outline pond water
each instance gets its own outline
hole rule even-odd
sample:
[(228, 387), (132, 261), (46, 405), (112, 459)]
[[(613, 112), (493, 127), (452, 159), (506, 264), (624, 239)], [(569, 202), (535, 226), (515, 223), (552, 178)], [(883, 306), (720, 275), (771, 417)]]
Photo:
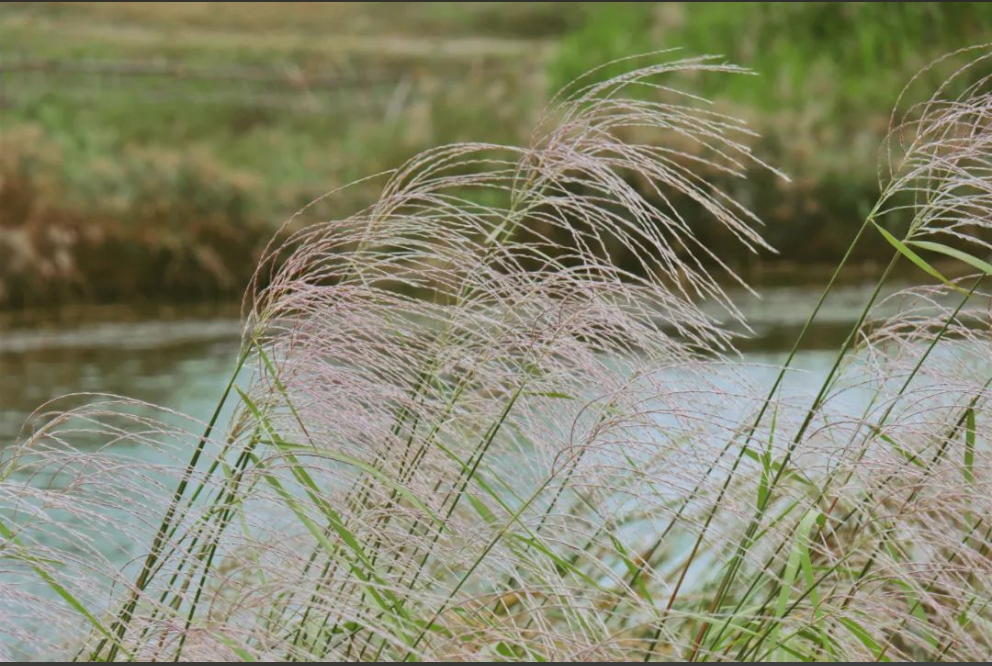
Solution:
[[(235, 361), (240, 327), (236, 308), (116, 308), (80, 308), (39, 316), (8, 316), (0, 329), (0, 449), (16, 440), (28, 417), (45, 402), (68, 394), (97, 392), (119, 394), (158, 404), (198, 417), (208, 416), (225, 384)], [(82, 397), (59, 402), (59, 408), (81, 403)]]
[[(45, 402), (72, 393), (95, 392), (119, 394), (157, 404), (203, 420), (210, 415), (235, 363), (240, 334), (239, 307), (213, 305), (190, 307), (80, 307), (51, 312), (0, 315), (0, 450), (17, 439), (29, 416)], [(747, 360), (762, 364), (781, 363), (819, 295), (819, 287), (778, 287), (761, 290), (761, 299), (742, 293), (735, 296), (756, 334), (739, 344)], [(849, 286), (838, 289), (822, 309), (817, 329), (808, 339), (795, 364), (809, 381), (826, 371), (835, 351), (857, 317), (868, 295), (868, 286)], [(73, 399), (59, 402), (60, 408), (73, 404)]]
[[(187, 307), (86, 307), (47, 312), (0, 315), (0, 453), (45, 418), (31, 414), (46, 402), (73, 393), (112, 393), (147, 401), (204, 421), (210, 417), (235, 365), (241, 330), (238, 306), (211, 306)], [(779, 287), (763, 290), (761, 299), (741, 293), (734, 296), (755, 333), (740, 343), (747, 369), (756, 382), (770, 384), (820, 294), (819, 288)], [(807, 388), (816, 386), (828, 370), (845, 335), (856, 320), (869, 294), (869, 286), (844, 286), (833, 294), (821, 312), (819, 323), (796, 358), (786, 383)], [(133, 555), (112, 550), (112, 544), (107, 544), (107, 556), (123, 564)], [(79, 396), (58, 402), (59, 410), (87, 399)], [(3, 654), (5, 632), (0, 627), (0, 658)], [(39, 581), (38, 593), (49, 594)]]

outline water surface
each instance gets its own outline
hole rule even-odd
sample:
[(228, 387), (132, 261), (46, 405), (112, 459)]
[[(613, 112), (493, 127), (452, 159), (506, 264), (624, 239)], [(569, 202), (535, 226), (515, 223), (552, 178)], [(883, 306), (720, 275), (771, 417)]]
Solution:
[[(238, 305), (151, 307), (77, 307), (54, 311), (0, 314), (0, 449), (10, 444), (34, 424), (25, 420), (45, 402), (70, 393), (94, 392), (120, 394), (170, 408), (200, 419), (209, 418), (234, 366), (239, 343), (240, 326)], [(746, 361), (773, 366), (782, 363), (820, 294), (821, 286), (778, 287), (761, 289), (759, 299), (741, 290), (730, 294), (746, 316), (753, 333), (738, 342)], [(826, 302), (793, 365), (801, 371), (795, 381), (810, 382), (827, 371), (840, 344), (859, 315), (870, 292), (870, 285), (839, 286)], [(715, 305), (711, 309), (715, 317), (723, 316)], [(762, 374), (766, 371), (757, 367), (748, 371)], [(62, 408), (73, 403), (60, 401)]]
[[(123, 395), (165, 407), (204, 421), (210, 417), (233, 371), (240, 343), (241, 326), (238, 307), (213, 305), (192, 307), (80, 307), (54, 311), (0, 315), (0, 453), (46, 419), (43, 413), (32, 415), (43, 404), (66, 394), (103, 393)], [(763, 290), (761, 300), (740, 292), (734, 298), (746, 315), (753, 333), (739, 342), (747, 372), (756, 383), (770, 385), (820, 294), (819, 288), (781, 287)], [(831, 366), (841, 343), (863, 308), (871, 287), (841, 287), (824, 306), (817, 324), (796, 358), (786, 383), (795, 388), (815, 388)], [(105, 554), (114, 562), (127, 563), (135, 556), (107, 542)], [(54, 404), (59, 410), (92, 398), (78, 396)], [(39, 581), (37, 593), (49, 593)], [(138, 449), (126, 455), (144, 456)], [(4, 644), (0, 630), (0, 656)]]
[[(41, 417), (28, 421), (30, 415), (48, 401), (68, 394), (97, 392), (123, 395), (164, 406), (204, 420), (210, 415), (233, 369), (239, 344), (240, 324), (236, 306), (200, 306), (179, 308), (89, 307), (54, 312), (10, 315), (0, 318), (0, 449), (30, 430)], [(59, 408), (81, 403), (84, 398), (59, 400)]]

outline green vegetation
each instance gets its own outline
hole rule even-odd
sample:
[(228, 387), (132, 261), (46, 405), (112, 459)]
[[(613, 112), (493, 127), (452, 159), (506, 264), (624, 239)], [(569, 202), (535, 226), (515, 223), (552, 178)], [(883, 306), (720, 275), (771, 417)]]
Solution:
[[(136, 3), (5, 3), (0, 9), (0, 202), (0, 253), (0, 305), (35, 305), (57, 300), (122, 300), (237, 295), (250, 277), (260, 251), (279, 225), (308, 201), (363, 176), (391, 168), (430, 145), (465, 140), (516, 141), (543, 101), (541, 72), (524, 66), (523, 58), (542, 58), (549, 45), (530, 28), (509, 39), (512, 25), (556, 25), (548, 6), (536, 4), (517, 22), (513, 10), (485, 6), (454, 11), (427, 3), (397, 9), (348, 3), (287, 8), (284, 4), (206, 7)], [(337, 196), (329, 209), (311, 211), (319, 219), (376, 199), (378, 187), (368, 186)]]
[[(257, 257), (275, 229), (303, 204), (362, 176), (391, 168), (429, 146), (456, 141), (525, 142), (536, 114), (553, 91), (580, 73), (615, 58), (675, 47), (694, 54), (720, 54), (757, 72), (759, 76), (700, 82), (694, 91), (715, 101), (716, 108), (746, 119), (761, 135), (753, 150), (791, 175), (788, 184), (763, 171), (749, 172), (748, 201), (768, 226), (764, 236), (780, 254), (725, 247), (735, 268), (759, 280), (814, 264), (826, 268), (843, 254), (855, 220), (864, 216), (877, 196), (876, 152), (889, 121), (889, 109), (912, 74), (939, 55), (983, 41), (992, 33), (992, 10), (982, 3), (399, 3), (205, 5), (140, 3), (4, 3), (0, 10), (0, 233), (0, 307), (38, 305), (55, 301), (233, 297), (250, 276)], [(377, 199), (378, 182), (345, 190), (309, 213), (324, 220)], [(885, 260), (883, 244), (859, 246), (854, 260), (868, 271)], [(700, 239), (719, 243), (719, 230), (687, 209)], [(939, 66), (918, 83), (925, 90), (951, 73)]]
[[(241, 354), (207, 424), (111, 396), (54, 416), (11, 452), (0, 473), (0, 607), (18, 622), (0, 625), (11, 655), (85, 660), (528, 661), (800, 661), (981, 660), (992, 645), (989, 476), (992, 466), (992, 344), (985, 235), (992, 227), (992, 107), (987, 48), (961, 54), (963, 66), (923, 104), (896, 120), (901, 149), (882, 152), (882, 183), (788, 357), (764, 382), (752, 382), (733, 346), (742, 317), (722, 285), (735, 276), (731, 248), (767, 247), (743, 191), (748, 173), (771, 169), (750, 153), (747, 125), (702, 103), (687, 83), (745, 75), (716, 58), (671, 55), (591, 86), (567, 88), (526, 147), (466, 144), (429, 149), (389, 176), (377, 202), (348, 216), (309, 225), (262, 258), (272, 280), (252, 286)], [(791, 382), (795, 354), (826, 319), (821, 308), (863, 244), (885, 247), (886, 266), (826, 373), (808, 385)], [(879, 297), (901, 265), (927, 283)], [(682, 216), (687, 209), (708, 222), (719, 242), (708, 244)], [(949, 281), (936, 257), (974, 274)], [(733, 191), (700, 173), (726, 174)]]
[[(756, 210), (768, 226), (766, 239), (781, 252), (781, 260), (803, 264), (830, 263), (841, 257), (854, 228), (851, 221), (863, 218), (878, 195), (877, 152), (890, 120), (890, 110), (911, 77), (941, 56), (964, 47), (982, 44), (992, 38), (992, 5), (981, 3), (716, 3), (586, 3), (580, 27), (564, 37), (559, 52), (549, 67), (552, 88), (557, 88), (588, 69), (616, 59), (666, 48), (682, 48), (688, 53), (718, 54), (757, 72), (757, 76), (699, 81), (695, 92), (715, 101), (719, 108), (746, 119), (762, 136), (754, 150), (790, 175), (794, 183), (786, 187), (766, 178), (748, 186)], [(916, 88), (926, 94), (953, 72), (954, 61), (923, 74)], [(882, 260), (885, 247), (870, 246), (859, 249), (861, 260)], [(620, 66), (604, 69), (604, 75), (615, 74)]]

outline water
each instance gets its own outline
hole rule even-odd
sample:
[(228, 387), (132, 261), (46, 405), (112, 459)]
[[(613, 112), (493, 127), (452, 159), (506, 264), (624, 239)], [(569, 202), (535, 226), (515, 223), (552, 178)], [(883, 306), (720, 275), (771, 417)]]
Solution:
[[(237, 304), (184, 307), (82, 307), (28, 314), (0, 314), (0, 450), (16, 440), (30, 414), (47, 401), (72, 393), (100, 392), (124, 395), (173, 409), (202, 420), (210, 416), (234, 366), (239, 343), (240, 325)], [(738, 343), (748, 362), (773, 366), (782, 362), (819, 296), (822, 286), (764, 287), (759, 299), (740, 291), (731, 295), (745, 314), (754, 334)], [(799, 371), (793, 381), (810, 383), (827, 372), (838, 348), (869, 297), (870, 284), (837, 287), (823, 307), (793, 366)], [(762, 380), (766, 370), (755, 366), (756, 379)], [(770, 382), (775, 369), (766, 368)], [(73, 404), (71, 400), (58, 403), (63, 407)]]
[[(0, 450), (17, 439), (33, 411), (48, 401), (70, 393), (95, 392), (119, 394), (171, 408), (201, 419), (208, 418), (231, 373), (238, 348), (240, 327), (238, 306), (215, 305), (190, 307), (81, 307), (52, 312), (0, 315)], [(820, 293), (818, 287), (780, 287), (762, 290), (761, 300), (741, 293), (734, 298), (742, 307), (755, 334), (740, 344), (747, 360), (770, 365), (782, 362)], [(841, 287), (828, 301), (795, 364), (808, 378), (825, 373), (844, 335), (856, 319), (868, 295), (868, 286)], [(74, 404), (72, 399), (58, 403), (63, 407)]]
[[(44, 418), (30, 416), (43, 403), (69, 393), (94, 392), (119, 394), (153, 403), (205, 420), (210, 417), (235, 365), (240, 337), (238, 310), (235, 306), (204, 306), (180, 308), (85, 307), (52, 312), (0, 316), (0, 453)], [(764, 291), (761, 301), (739, 293), (735, 299), (746, 314), (755, 335), (740, 343), (749, 371), (757, 382), (770, 384), (820, 293), (818, 288), (781, 287)], [(840, 288), (821, 312), (820, 323), (795, 360), (787, 382), (799, 387), (815, 387), (827, 372), (846, 333), (857, 318), (869, 294), (866, 286)], [(134, 555), (110, 550), (114, 544), (107, 544), (109, 557), (124, 564)], [(80, 402), (83, 398), (78, 397), (56, 403), (60, 410)]]
[[(172, 408), (202, 420), (209, 417), (232, 371), (239, 343), (240, 326), (237, 308), (219, 306), (188, 308), (85, 308), (35, 315), (9, 315), (0, 321), (0, 450), (35, 425), (28, 417), (47, 401), (72, 393), (95, 392), (119, 394)], [(59, 401), (59, 408), (81, 403), (82, 397)]]

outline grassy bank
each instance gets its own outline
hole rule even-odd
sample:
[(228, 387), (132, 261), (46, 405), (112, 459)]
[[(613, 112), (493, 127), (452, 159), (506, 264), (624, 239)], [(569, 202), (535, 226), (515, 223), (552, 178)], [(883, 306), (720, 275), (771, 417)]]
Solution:
[[(509, 7), (443, 8), (430, 3), (399, 8), (361, 4), (216, 6), (135, 4), (7, 3), (0, 9), (0, 253), (0, 305), (35, 305), (53, 301), (191, 298), (241, 293), (264, 246), (281, 223), (312, 199), (361, 177), (394, 167), (429, 145), (462, 140), (517, 141), (544, 98), (543, 67), (547, 36), (530, 26), (556, 26), (555, 11), (539, 3), (522, 13)], [(326, 218), (375, 200), (382, 181), (350, 189), (311, 214)]]
[[(759, 76), (700, 82), (698, 92), (716, 101), (716, 109), (745, 118), (762, 136), (747, 140), (754, 150), (792, 176), (789, 182), (752, 170), (747, 188), (712, 172), (703, 176), (742, 193), (766, 224), (765, 237), (780, 254), (724, 247), (734, 268), (757, 277), (789, 273), (812, 264), (828, 267), (843, 254), (848, 238), (879, 193), (875, 157), (894, 101), (911, 74), (936, 56), (992, 35), (992, 11), (977, 3), (775, 5), (771, 3), (475, 3), (374, 3), (217, 5), (137, 3), (4, 3), (0, 19), (0, 308), (77, 300), (121, 300), (234, 296), (246, 284), (261, 249), (279, 224), (310, 200), (357, 178), (394, 167), (423, 148), (453, 141), (523, 142), (550, 92), (581, 72), (616, 57), (677, 46), (692, 54), (719, 53), (758, 72)], [(382, 180), (350, 188), (310, 211), (310, 220), (339, 216), (376, 200)], [(685, 203), (685, 214), (704, 243), (722, 243), (718, 229)], [(858, 247), (855, 259), (869, 267), (884, 261), (885, 246), (869, 244)], [(940, 66), (921, 81), (921, 90), (950, 73)]]
[[(754, 150), (791, 176), (792, 183), (776, 181), (759, 172), (750, 173), (749, 201), (767, 225), (765, 236), (782, 254), (770, 260), (830, 264), (841, 257), (849, 239), (879, 193), (878, 154), (895, 103), (906, 84), (925, 66), (949, 52), (992, 40), (992, 6), (980, 3), (715, 3), (589, 3), (583, 6), (579, 26), (565, 35), (549, 67), (549, 82), (553, 89), (594, 66), (633, 54), (678, 47), (688, 52), (720, 54), (755, 71), (758, 76), (700, 80), (697, 92), (715, 101), (717, 109), (745, 118), (761, 137), (753, 142)], [(917, 102), (948, 77), (960, 63), (952, 60), (920, 74), (904, 103)], [(866, 246), (858, 251), (860, 260), (880, 259), (886, 248)], [(601, 77), (616, 73), (622, 65), (600, 71)]]

